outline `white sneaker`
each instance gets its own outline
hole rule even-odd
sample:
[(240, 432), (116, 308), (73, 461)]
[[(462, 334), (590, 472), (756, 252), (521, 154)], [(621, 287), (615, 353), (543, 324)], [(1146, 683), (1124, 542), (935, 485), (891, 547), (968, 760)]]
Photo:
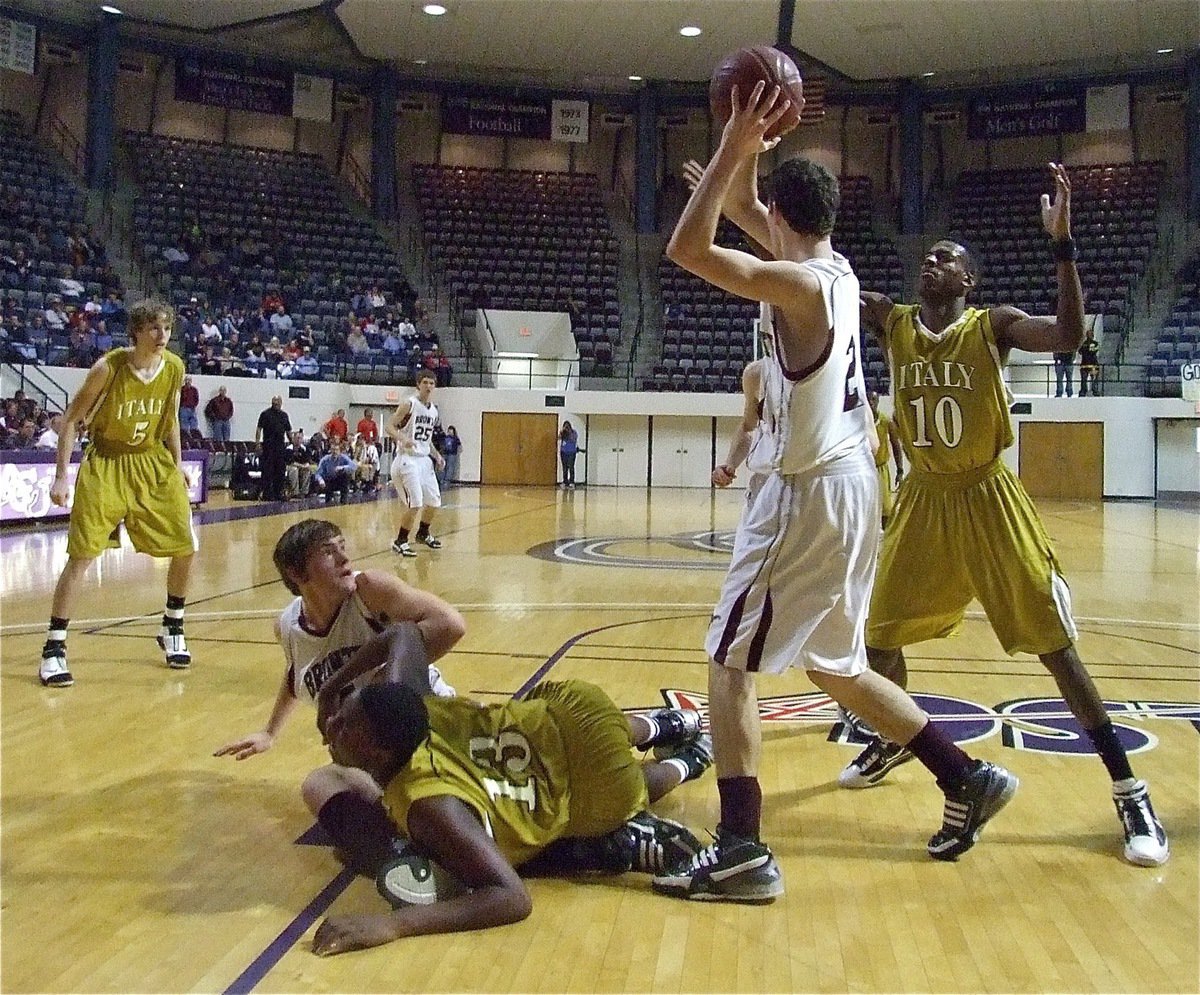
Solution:
[(1154, 812), (1146, 783), (1140, 780), (1121, 782), (1122, 788), (1114, 784), (1113, 793), (1114, 802), (1124, 830), (1124, 857), (1131, 863), (1141, 866), (1160, 866), (1169, 859), (1169, 845), (1166, 833)]
[(67, 665), (65, 650), (61, 650), (42, 657), (39, 668), (39, 677), (42, 685), (48, 687), (65, 687), (73, 685), (74, 681)]
[(408, 542), (401, 543), (395, 540), (392, 545), (392, 551), (404, 557), (416, 557), (417, 553), (413, 550)]
[(456, 690), (445, 681), (438, 667), (430, 663), (428, 668), (429, 680), (432, 693), (436, 696), (444, 698), (451, 698), (456, 697)]
[(165, 651), (165, 663), (169, 668), (178, 670), (189, 669), (191, 662), (191, 655), (187, 648), (184, 632), (171, 633), (163, 626), (157, 639), (159, 647)]

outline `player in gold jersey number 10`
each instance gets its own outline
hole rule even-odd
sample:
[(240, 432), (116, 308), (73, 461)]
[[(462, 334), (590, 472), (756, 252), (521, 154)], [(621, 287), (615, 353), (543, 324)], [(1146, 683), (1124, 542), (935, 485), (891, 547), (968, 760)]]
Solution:
[[(941, 441), (947, 448), (954, 449), (960, 444), (963, 434), (963, 419), (961, 407), (953, 396), (946, 395), (938, 399), (933, 409), (932, 425)], [(927, 431), (928, 421), (926, 406), (927, 397), (919, 396), (909, 402), (915, 410), (913, 446), (918, 447), (930, 447), (934, 444)]]

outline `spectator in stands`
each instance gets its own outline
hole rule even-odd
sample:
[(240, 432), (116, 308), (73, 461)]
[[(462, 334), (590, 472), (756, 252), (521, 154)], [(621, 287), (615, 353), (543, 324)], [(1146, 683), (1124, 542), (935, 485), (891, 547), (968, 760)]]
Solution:
[(36, 448), (37, 442), (36, 422), (31, 418), (24, 418), (21, 422), (16, 435), (10, 444), (10, 448), (21, 450), (31, 450)]
[(113, 348), (114, 342), (112, 336), (103, 320), (98, 320), (94, 327), (94, 339), (96, 350), (101, 354), (108, 352)]
[(365, 408), (362, 416), (356, 426), (356, 434), (368, 443), (377, 444), (379, 440), (379, 429), (377, 424), (373, 417), (373, 409), (369, 407)]
[(44, 313), (44, 318), (47, 326), (51, 331), (60, 332), (66, 330), (69, 323), (69, 318), (64, 309), (61, 298), (56, 296), (48, 300)]
[(68, 237), (67, 242), (68, 254), (73, 266), (78, 267), (90, 265), (93, 253), (92, 247), (86, 235), (77, 225)]
[(295, 375), (299, 377), (308, 378), (319, 378), (320, 370), (319, 364), (310, 347), (305, 346), (302, 354), (295, 360)]
[(293, 379), (296, 375), (296, 361), (286, 351), (275, 367), (275, 374), (278, 379)]
[(261, 302), (261, 308), (263, 312), (269, 315), (275, 313), (277, 308), (285, 303), (277, 287), (271, 287), (265, 292)]
[(439, 387), (446, 387), (450, 386), (452, 381), (453, 369), (448, 356), (439, 351), (436, 371), (437, 379), (437, 383)]
[(20, 425), (26, 416), (21, 413), (20, 407), (18, 401), (14, 398), (9, 398), (4, 403), (4, 409), (3, 418), (0, 422), (5, 430), (14, 434), (19, 431)]
[(222, 365), (219, 358), (212, 346), (204, 346), (201, 352), (201, 356), (199, 364), (199, 373), (206, 375), (219, 375), (222, 371)]
[(166, 261), (169, 272), (175, 277), (183, 274), (191, 258), (188, 252), (177, 246), (169, 245), (162, 250), (162, 255)]
[(31, 332), (30, 328), (23, 323), (18, 316), (12, 315), (3, 329), (3, 336), (7, 345), (5, 361), (21, 363), (21, 362), (38, 363), (38, 356), (34, 336)]
[(323, 430), (330, 443), (337, 442), (346, 443), (349, 431), (344, 409), (338, 409), (324, 425)]
[(346, 501), (356, 470), (355, 461), (343, 452), (344, 440), (331, 440), (329, 453), (321, 458), (313, 477), (314, 482), (318, 490), (325, 494), (326, 502), (330, 501), (335, 493), (340, 494), (342, 502)]
[(370, 348), (366, 338), (362, 330), (358, 328), (353, 328), (347, 339), (347, 351), (353, 355), (362, 355), (370, 352)]
[(283, 349), (283, 359), (294, 363), (302, 355), (303, 349), (294, 337), (289, 340), (287, 344)]
[(268, 364), (263, 344), (256, 335), (247, 347), (245, 360), (247, 368), (252, 369), (256, 376), (262, 376)]
[(304, 497), (309, 493), (311, 477), (316, 465), (305, 442), (303, 430), (295, 430), (291, 436), (285, 452), (287, 464), (287, 476), (289, 495), (295, 497)]
[(67, 359), (67, 366), (90, 368), (98, 357), (94, 334), (82, 328), (76, 328), (70, 336)]
[(207, 403), (205, 409), (205, 417), (209, 424), (210, 434), (213, 440), (228, 442), (231, 438), (231, 423), (234, 412), (234, 405), (232, 399), (228, 396), (226, 386), (221, 386), (216, 394)]
[(398, 334), (396, 329), (394, 328), (388, 331), (382, 343), (382, 350), (390, 356), (398, 356), (406, 352), (407, 348), (407, 344), (403, 338)]
[(179, 422), (181, 430), (188, 431), (199, 431), (197, 412), (200, 396), (191, 376), (186, 375), (180, 392), (179, 409)]
[(350, 300), (350, 318), (353, 322), (354, 316), (358, 313), (367, 312), (370, 308), (370, 303), (367, 293), (360, 288), (353, 295)]
[(283, 348), (278, 337), (272, 336), (264, 349), (266, 361), (269, 366), (276, 364), (283, 359)]
[(295, 340), (301, 348), (301, 350), (314, 348), (315, 344), (314, 332), (311, 325), (306, 323), (294, 336)]
[(102, 310), (102, 304), (98, 293), (90, 294), (83, 305), (83, 310), (88, 316), (89, 320), (93, 320), (94, 317), (100, 317)]
[(51, 417), (48, 425), (37, 438), (36, 449), (52, 450), (56, 452), (62, 424), (62, 415), (56, 414)]
[(412, 321), (406, 316), (402, 316), (398, 329), (401, 338), (409, 342), (414, 341), (417, 337), (417, 330)]
[(1099, 375), (1100, 371), (1099, 356), (1099, 345), (1095, 340), (1093, 328), (1089, 328), (1085, 339), (1079, 349), (1080, 397), (1086, 397), (1088, 393), (1088, 384), (1091, 383), (1093, 396), (1099, 396)]
[(385, 297), (378, 286), (373, 285), (368, 295), (368, 301), (372, 310), (377, 309), (386, 308), (387, 302)]
[(219, 345), (223, 340), (220, 329), (215, 319), (206, 312), (201, 319), (200, 342), (215, 346)]
[(353, 449), (353, 458), (356, 464), (355, 480), (361, 490), (372, 493), (378, 489), (378, 481), (380, 465), (380, 456), (378, 447), (375, 443), (366, 441), (362, 436), (356, 434)]
[(423, 366), (423, 353), (419, 344), (414, 342), (411, 346), (408, 354), (407, 363), (410, 376), (415, 383), (418, 374)]
[(115, 323), (123, 326), (126, 322), (127, 313), (118, 291), (111, 291), (101, 305), (101, 317), (112, 327)]
[(461, 442), (455, 426), (451, 425), (446, 430), (439, 448), (443, 456), (444, 464), (439, 474), (439, 485), (442, 490), (455, 486), (458, 479), (461, 446)]
[(17, 245), (11, 255), (7, 253), (0, 255), (0, 263), (4, 270), (14, 274), (18, 278), (20, 285), (24, 285), (31, 272), (31, 262), (23, 245)]
[(291, 337), (294, 327), (293, 319), (286, 311), (283, 303), (278, 303), (269, 319), (273, 334), (277, 335), (282, 339)]
[(1072, 374), (1075, 355), (1074, 351), (1053, 353), (1053, 357), (1056, 381), (1056, 397), (1062, 397), (1064, 392), (1064, 382), (1065, 386), (1066, 397), (1073, 397), (1073, 391)]

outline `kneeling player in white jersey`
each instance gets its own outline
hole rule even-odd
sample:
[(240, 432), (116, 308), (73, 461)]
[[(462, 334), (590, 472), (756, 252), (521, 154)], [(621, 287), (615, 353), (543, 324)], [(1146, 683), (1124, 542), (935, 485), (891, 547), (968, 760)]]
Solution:
[(393, 551), (408, 558), (416, 555), (409, 542), (410, 531), (420, 516), (415, 540), (435, 549), (443, 545), (430, 531), (430, 526), (441, 504), (441, 495), (435, 472), (444, 466), (444, 459), (431, 443), (439, 414), (432, 400), (437, 377), (430, 371), (423, 371), (417, 375), (417, 394), (399, 405), (385, 428), (386, 434), (397, 442), (397, 454), (392, 465), (391, 475), (402, 509), (397, 537), (392, 546)]
[[(943, 826), (928, 842), (931, 857), (953, 860), (973, 846), (982, 827), (1013, 796), (1018, 780), (1000, 767), (972, 760), (936, 727), (905, 692), (867, 667), (864, 630), (879, 540), (879, 488), (873, 460), (874, 436), (859, 359), (859, 284), (846, 259), (833, 251), (830, 240), (839, 200), (838, 181), (821, 166), (796, 157), (774, 171), (769, 208), (758, 200), (756, 171), (759, 154), (775, 145), (763, 138), (790, 106), (778, 89), (760, 83), (735, 106), (718, 149), (686, 206), (666, 252), (674, 262), (722, 289), (772, 306), (774, 350), (764, 369), (764, 413), (773, 420), (771, 470), (750, 494), (738, 528), (731, 563), (708, 633), (710, 719), (720, 800), (720, 821), (714, 843), (682, 869), (655, 878), (655, 888), (687, 898), (736, 901), (769, 901), (783, 893), (782, 874), (770, 849), (759, 840), (763, 796), (757, 777), (762, 745), (755, 681), (757, 673), (779, 673), (801, 665), (819, 688), (878, 728), (890, 727), (935, 776), (946, 797)], [(713, 243), (722, 210), (772, 257), (766, 260)]]
[[(221, 747), (214, 756), (232, 755), (240, 761), (268, 750), (301, 700), (315, 704), (322, 687), (347, 688), (354, 679), (402, 681), (421, 693), (453, 698), (455, 693), (432, 663), (417, 672), (404, 662), (416, 655), (406, 651), (406, 635), (398, 631), (400, 623), (414, 623), (423, 645), (420, 657), (434, 662), (450, 650), (466, 632), (461, 614), (445, 601), (381, 571), (355, 571), (351, 567), (340, 528), (332, 522), (308, 518), (290, 527), (275, 545), (274, 560), (285, 585), (296, 597), (282, 612), (274, 628), (285, 654), (286, 670), (265, 728)], [(356, 853), (355, 842), (363, 829), (386, 819), (377, 801), (381, 790), (359, 770), (343, 771), (331, 763), (308, 774), (301, 788), (303, 800), (345, 854)], [(344, 790), (347, 777), (360, 781), (355, 792)]]

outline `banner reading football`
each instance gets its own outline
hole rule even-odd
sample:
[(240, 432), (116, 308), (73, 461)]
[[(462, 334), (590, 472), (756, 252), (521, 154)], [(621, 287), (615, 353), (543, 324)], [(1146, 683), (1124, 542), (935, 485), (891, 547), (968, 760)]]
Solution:
[(486, 97), (447, 97), (442, 101), (441, 114), (442, 130), (446, 133), (467, 135), (588, 142), (589, 102), (542, 99), (515, 100)]

